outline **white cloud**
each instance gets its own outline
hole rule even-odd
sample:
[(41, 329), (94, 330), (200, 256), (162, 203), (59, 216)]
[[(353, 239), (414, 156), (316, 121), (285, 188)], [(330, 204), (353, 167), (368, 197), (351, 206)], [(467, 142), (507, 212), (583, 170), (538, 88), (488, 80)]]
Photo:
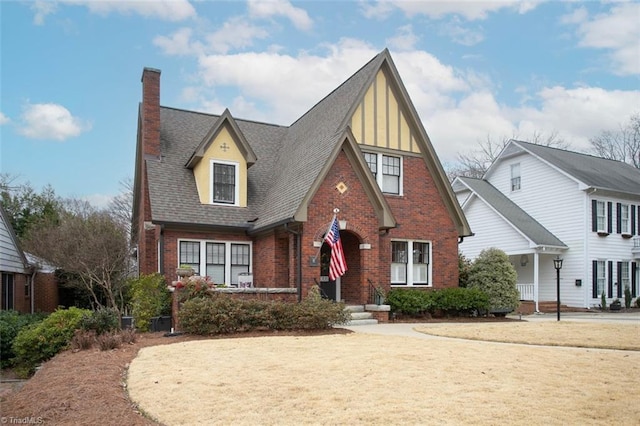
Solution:
[(398, 28), (395, 36), (387, 39), (386, 44), (391, 48), (395, 50), (400, 50), (404, 51), (413, 49), (415, 45), (418, 41), (418, 37), (414, 34), (412, 26), (409, 24)]
[(29, 138), (38, 139), (57, 140), (62, 141), (66, 139), (80, 135), (82, 132), (90, 130), (91, 125), (71, 115), (70, 111), (61, 105), (50, 103), (43, 103), (39, 104), (27, 104), (21, 117), (21, 122), (18, 128), (19, 133)]
[(136, 14), (148, 18), (155, 18), (170, 21), (179, 21), (194, 17), (196, 16), (196, 11), (188, 0), (60, 0), (56, 1), (52, 0), (38, 0), (30, 7), (35, 11), (34, 19), (34, 23), (38, 25), (42, 25), (46, 16), (55, 12), (58, 5), (62, 4), (67, 5), (80, 6), (84, 6), (88, 8), (90, 12), (102, 15), (107, 15), (113, 12), (123, 14)]
[(10, 118), (5, 115), (1, 112), (0, 113), (0, 125), (8, 124), (11, 121)]
[(110, 204), (114, 197), (115, 196), (103, 194), (90, 194), (85, 196), (81, 197), (81, 199), (87, 202), (92, 206), (97, 209), (104, 209), (108, 208)]
[(177, 30), (169, 36), (156, 36), (153, 40), (153, 44), (161, 48), (165, 54), (172, 55), (197, 55), (204, 52), (204, 47), (201, 42), (191, 40), (192, 33), (192, 29), (185, 27)]
[(447, 36), (457, 43), (466, 46), (472, 46), (477, 44), (484, 40), (484, 36), (481, 31), (472, 29), (467, 26), (463, 25), (458, 17), (453, 17), (450, 21), (440, 24), (438, 30), (439, 34)]
[(489, 14), (506, 8), (514, 10), (518, 13), (523, 14), (532, 10), (542, 1), (526, 1), (528, 2), (517, 1), (427, 1), (384, 0), (380, 0), (372, 4), (364, 2), (360, 5), (364, 15), (369, 18), (377, 18), (382, 19), (388, 17), (395, 9), (399, 9), (408, 16), (423, 15), (433, 19), (440, 19), (448, 15), (458, 15), (469, 21), (486, 19)]
[(611, 64), (607, 64), (606, 68), (611, 67), (614, 74), (621, 75), (640, 75), (640, 26), (637, 21), (640, 17), (640, 3), (630, 2), (628, 3), (615, 3), (607, 13), (599, 14), (591, 18), (583, 7), (561, 18), (561, 22), (567, 24), (573, 24), (578, 26), (577, 33), (580, 39), (579, 46), (588, 48), (603, 49), (609, 52), (608, 57)]
[(206, 36), (208, 51), (219, 53), (226, 53), (230, 50), (236, 48), (245, 48), (252, 45), (254, 39), (263, 39), (268, 37), (269, 33), (265, 30), (248, 22), (240, 17), (236, 17), (230, 19), (217, 31)]
[(249, 0), (248, 4), (250, 16), (257, 18), (269, 18), (275, 16), (283, 16), (289, 19), (295, 27), (301, 30), (310, 30), (313, 26), (313, 21), (305, 10), (294, 6), (289, 1), (283, 0)]

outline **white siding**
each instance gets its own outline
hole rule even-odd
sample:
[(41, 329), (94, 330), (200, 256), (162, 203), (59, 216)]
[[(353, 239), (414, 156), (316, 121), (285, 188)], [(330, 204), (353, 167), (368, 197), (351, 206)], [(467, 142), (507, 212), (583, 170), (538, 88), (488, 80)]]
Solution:
[(510, 226), (496, 213), (481, 200), (474, 196), (465, 207), (464, 211), (474, 236), (470, 237), (466, 237), (459, 247), (461, 252), (468, 258), (474, 260), (482, 250), (491, 247), (497, 247), (509, 254), (510, 252), (528, 250), (529, 246), (528, 240)]
[(8, 227), (10, 226), (4, 219), (4, 215), (0, 215), (0, 271), (7, 272), (22, 273), (26, 273), (24, 264), (23, 263), (23, 259), (14, 239)]

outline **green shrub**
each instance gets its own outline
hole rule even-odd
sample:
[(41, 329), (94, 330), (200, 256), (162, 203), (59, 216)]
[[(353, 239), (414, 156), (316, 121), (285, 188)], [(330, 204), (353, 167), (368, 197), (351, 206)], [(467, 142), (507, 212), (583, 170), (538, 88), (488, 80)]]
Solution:
[(157, 274), (143, 275), (131, 282), (131, 304), (135, 327), (141, 331), (148, 331), (150, 327), (150, 322), (153, 317), (170, 314), (171, 310), (171, 294), (167, 288), (163, 275)]
[(606, 296), (604, 290), (601, 295), (601, 308), (602, 310), (606, 310), (607, 308), (607, 301)]
[(468, 287), (480, 289), (488, 295), (489, 301), (490, 311), (514, 311), (519, 305), (519, 293), (517, 289), (517, 274), (507, 255), (503, 251), (496, 248), (490, 248), (482, 251), (473, 264), (470, 273)]
[(434, 310), (440, 309), (445, 315), (452, 316), (467, 316), (477, 314), (478, 312), (485, 311), (489, 308), (489, 299), (488, 295), (479, 289), (475, 288), (447, 288), (443, 289), (432, 291)]
[(12, 359), (15, 355), (13, 349), (13, 343), (20, 330), (30, 325), (43, 320), (47, 314), (22, 314), (14, 310), (4, 310), (0, 312), (0, 368), (5, 368), (11, 365)]
[(204, 335), (210, 335), (262, 329), (284, 330), (305, 329), (325, 329), (337, 324), (346, 323), (350, 317), (343, 304), (320, 298), (318, 290), (311, 289), (309, 297), (299, 303), (272, 302), (252, 300), (241, 300), (228, 295), (211, 292), (205, 297), (193, 297), (183, 302), (179, 314), (180, 330), (190, 333)]
[(625, 286), (624, 293), (624, 298), (625, 308), (628, 309), (631, 307), (632, 301), (632, 295), (631, 290), (629, 286)]
[(107, 308), (99, 308), (99, 309), (83, 315), (80, 324), (81, 329), (87, 331), (93, 331), (98, 335), (99, 335), (116, 330), (120, 328), (119, 314), (115, 309)]
[(39, 363), (48, 360), (68, 345), (73, 337), (75, 330), (80, 328), (80, 323), (84, 314), (90, 314), (91, 311), (74, 307), (65, 310), (61, 309), (57, 310), (42, 321), (31, 325), (21, 330), (15, 338), (13, 346), (13, 350), (16, 356), (16, 364), (23, 368), (26, 372), (33, 372)]
[(468, 287), (470, 272), (473, 262), (467, 258), (460, 252), (458, 255), (459, 279), (459, 286), (464, 288)]
[(434, 305), (434, 301), (430, 291), (411, 289), (391, 289), (387, 295), (386, 302), (390, 307), (392, 312), (410, 315), (417, 315), (433, 311)]
[(187, 278), (183, 281), (178, 282), (176, 289), (179, 289), (179, 299), (181, 302), (195, 298), (209, 298), (214, 297), (215, 292), (211, 291), (217, 286), (207, 277), (193, 275)]
[(635, 302), (637, 308), (640, 308), (640, 297), (638, 297)]

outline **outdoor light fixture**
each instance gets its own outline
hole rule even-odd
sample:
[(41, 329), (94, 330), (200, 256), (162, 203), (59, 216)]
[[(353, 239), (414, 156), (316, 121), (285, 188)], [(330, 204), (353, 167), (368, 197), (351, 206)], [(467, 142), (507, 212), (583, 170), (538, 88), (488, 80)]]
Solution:
[(557, 321), (560, 321), (560, 271), (562, 267), (563, 261), (563, 259), (558, 256), (553, 260), (554, 266), (557, 272)]

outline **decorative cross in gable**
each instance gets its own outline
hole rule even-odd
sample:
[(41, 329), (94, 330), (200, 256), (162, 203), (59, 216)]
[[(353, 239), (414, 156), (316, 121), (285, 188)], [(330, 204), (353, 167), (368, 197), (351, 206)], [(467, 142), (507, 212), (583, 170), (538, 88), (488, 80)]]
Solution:
[(230, 149), (230, 146), (227, 145), (226, 142), (222, 142), (224, 143), (219, 147), (224, 151), (222, 152), (227, 152), (228, 149)]

